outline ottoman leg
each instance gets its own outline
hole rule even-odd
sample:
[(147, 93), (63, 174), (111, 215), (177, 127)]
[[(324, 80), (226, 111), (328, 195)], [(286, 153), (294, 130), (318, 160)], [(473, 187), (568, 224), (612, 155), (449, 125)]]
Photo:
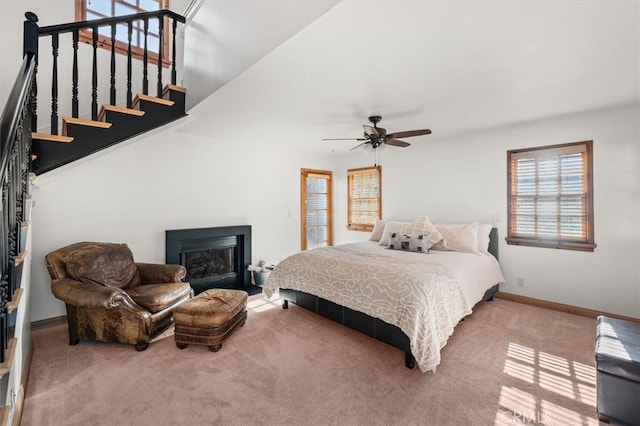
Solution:
[(213, 352), (217, 352), (221, 349), (222, 345), (221, 343), (219, 344), (208, 346), (209, 350)]
[(180, 349), (182, 350), (183, 349), (187, 348), (188, 344), (187, 343), (177, 342), (176, 341), (176, 346)]

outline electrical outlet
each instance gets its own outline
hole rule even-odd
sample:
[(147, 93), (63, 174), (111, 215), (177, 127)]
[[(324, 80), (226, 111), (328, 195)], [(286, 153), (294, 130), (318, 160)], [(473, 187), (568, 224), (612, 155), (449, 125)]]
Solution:
[(524, 279), (520, 277), (518, 277), (517, 280), (517, 286), (519, 287), (523, 287), (525, 286)]

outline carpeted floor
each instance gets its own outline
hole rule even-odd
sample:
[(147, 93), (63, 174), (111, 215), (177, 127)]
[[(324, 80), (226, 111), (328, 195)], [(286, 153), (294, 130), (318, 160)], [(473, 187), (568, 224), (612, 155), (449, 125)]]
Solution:
[(572, 425), (598, 425), (595, 409), (594, 320), (500, 300), (475, 306), (474, 313), (459, 325), (442, 352), (442, 363), (434, 374), (405, 369), (403, 352), (290, 304), (288, 311), (256, 294), (249, 299), (250, 311), (246, 325), (228, 340), (218, 354), (203, 347), (191, 345), (183, 351), (176, 348), (171, 332), (144, 351), (138, 354), (131, 346), (112, 344), (67, 345), (66, 326), (57, 326), (33, 332), (34, 352), (21, 425), (273, 425), (504, 425), (517, 424)]

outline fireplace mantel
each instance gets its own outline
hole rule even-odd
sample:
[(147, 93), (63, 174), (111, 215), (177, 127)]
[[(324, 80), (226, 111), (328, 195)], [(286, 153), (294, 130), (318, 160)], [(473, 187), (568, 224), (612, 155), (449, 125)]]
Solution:
[(250, 273), (247, 269), (251, 262), (251, 225), (245, 225), (235, 226), (166, 230), (166, 264), (182, 264), (186, 267), (184, 253), (202, 250), (216, 249), (221, 246), (228, 247), (233, 247), (235, 268), (236, 274), (234, 279), (227, 276), (223, 279), (218, 279), (214, 277), (207, 279), (199, 279), (191, 283), (196, 293), (212, 288), (223, 288), (248, 289), (251, 283)]

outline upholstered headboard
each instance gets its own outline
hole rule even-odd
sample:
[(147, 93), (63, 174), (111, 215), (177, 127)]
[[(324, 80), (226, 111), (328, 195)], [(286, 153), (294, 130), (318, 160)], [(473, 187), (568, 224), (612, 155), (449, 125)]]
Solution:
[(499, 260), (499, 256), (498, 255), (499, 251), (498, 234), (498, 229), (494, 227), (494, 228), (491, 229), (489, 236), (490, 241), (489, 242), (488, 251), (498, 260)]

